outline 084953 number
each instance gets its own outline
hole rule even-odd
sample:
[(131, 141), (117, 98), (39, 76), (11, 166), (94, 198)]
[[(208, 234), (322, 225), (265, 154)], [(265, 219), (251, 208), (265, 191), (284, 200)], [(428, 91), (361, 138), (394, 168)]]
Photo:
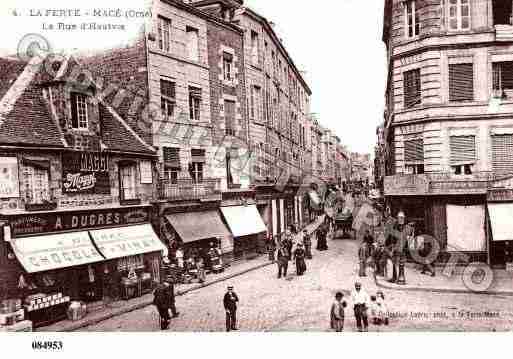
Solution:
[(33, 341), (32, 344), (32, 349), (34, 350), (55, 351), (59, 351), (63, 349), (63, 342), (61, 341)]

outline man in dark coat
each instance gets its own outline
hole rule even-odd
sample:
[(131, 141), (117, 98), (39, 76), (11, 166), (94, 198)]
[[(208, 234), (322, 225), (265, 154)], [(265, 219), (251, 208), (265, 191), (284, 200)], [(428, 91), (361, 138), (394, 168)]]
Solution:
[(286, 279), (287, 275), (288, 263), (290, 256), (288, 249), (288, 247), (285, 242), (286, 241), (282, 241), (282, 242), (278, 249), (277, 254), (278, 275), (278, 279), (280, 279), (282, 275), (283, 271), (283, 275)]
[(168, 329), (170, 322), (170, 317), (169, 312), (170, 306), (170, 302), (168, 294), (168, 289), (165, 284), (161, 284), (155, 289), (154, 293), (154, 297), (153, 304), (156, 306), (160, 316), (160, 322), (161, 330), (165, 330)]
[(303, 243), (305, 247), (305, 254), (307, 259), (312, 259), (312, 252), (311, 250), (312, 246), (312, 242), (311, 237), (307, 230), (305, 229), (303, 232)]
[(227, 292), (224, 297), (223, 302), (226, 313), (226, 331), (228, 332), (232, 330), (237, 330), (236, 322), (236, 318), (237, 304), (239, 300), (237, 295), (233, 290), (233, 286), (229, 286)]
[(165, 284), (167, 289), (167, 295), (169, 299), (169, 307), (171, 311), (173, 318), (175, 318), (179, 316), (179, 311), (178, 313), (176, 307), (175, 298), (174, 283), (170, 282), (166, 282)]
[(296, 273), (298, 276), (302, 276), (306, 270), (305, 256), (305, 252), (301, 243), (297, 244), (297, 248), (294, 252), (294, 258), (296, 262)]

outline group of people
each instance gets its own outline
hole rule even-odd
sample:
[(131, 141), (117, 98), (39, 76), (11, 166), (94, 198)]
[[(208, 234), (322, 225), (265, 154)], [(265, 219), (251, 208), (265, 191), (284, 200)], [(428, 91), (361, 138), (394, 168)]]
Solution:
[(222, 270), (223, 266), (221, 251), (212, 241), (208, 248), (201, 249), (203, 250), (194, 249), (186, 253), (181, 246), (176, 249), (174, 257), (176, 266), (182, 273), (191, 277), (197, 278), (200, 283), (203, 283), (206, 279), (206, 275), (207, 271), (211, 271)]
[[(354, 314), (358, 331), (363, 332), (368, 331), (369, 321), (369, 313), (370, 315), (371, 323), (378, 326), (389, 324), (389, 314), (384, 295), (382, 291), (378, 291), (376, 295), (370, 296), (367, 293), (362, 287), (360, 282), (355, 282), (355, 288), (351, 294), (351, 299), (353, 306)], [(342, 332), (344, 328), (345, 313), (345, 309), (347, 306), (347, 302), (343, 300), (344, 296), (342, 292), (337, 292), (335, 296), (335, 300), (331, 307), (330, 316), (331, 328), (337, 332)]]
[(282, 277), (287, 277), (288, 265), (289, 261), (294, 260), (296, 267), (296, 274), (299, 276), (303, 276), (307, 269), (306, 263), (306, 259), (312, 259), (311, 244), (311, 240), (310, 236), (306, 230), (303, 231), (303, 237), (293, 236), (291, 231), (288, 229), (277, 247), (278, 280)]

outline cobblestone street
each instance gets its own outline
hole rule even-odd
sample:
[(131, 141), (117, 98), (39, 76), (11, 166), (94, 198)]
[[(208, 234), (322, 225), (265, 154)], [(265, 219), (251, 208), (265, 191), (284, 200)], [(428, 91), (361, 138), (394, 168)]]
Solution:
[[(351, 303), (348, 295), (357, 277), (357, 265), (356, 260), (357, 242), (349, 240), (331, 240), (329, 244), (329, 252), (314, 252), (314, 259), (308, 262), (308, 271), (302, 279), (295, 276), (295, 268), (289, 264), (289, 275), (287, 279), (277, 279), (275, 266), (271, 266), (177, 297), (177, 306), (181, 316), (172, 321), (170, 331), (186, 332), (195, 331), (213, 332), (224, 331), (224, 310), (222, 306), (222, 300), (227, 284), (233, 284), (240, 299), (238, 314), (240, 331), (329, 331), (329, 309), (336, 291), (342, 290), (348, 303), (346, 311), (345, 331), (355, 331), (356, 327)], [(509, 330), (513, 325), (513, 302), (510, 297), (504, 296), (432, 293), (384, 290), (389, 309), (395, 316), (388, 327), (369, 326), (370, 331), (411, 331), (419, 329), (433, 331), (502, 331)], [(83, 329), (85, 331), (158, 331), (158, 318), (154, 306), (150, 306)], [(371, 296), (377, 289), (371, 276), (362, 279), (363, 286)]]

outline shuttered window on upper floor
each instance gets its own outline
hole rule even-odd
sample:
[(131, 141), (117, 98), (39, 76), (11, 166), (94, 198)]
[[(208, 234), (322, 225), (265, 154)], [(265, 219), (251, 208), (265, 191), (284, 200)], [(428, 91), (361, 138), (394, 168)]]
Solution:
[(404, 105), (406, 108), (411, 107), (417, 105), (421, 103), (421, 88), (420, 69), (415, 69), (408, 71), (404, 72), (403, 76), (404, 96)]
[(476, 145), (475, 136), (450, 136), (450, 162), (451, 166), (457, 166), (469, 164), (473, 164), (476, 160)]
[(424, 143), (422, 138), (418, 138), (420, 139), (416, 139), (408, 140), (404, 141), (404, 160), (406, 164), (422, 164), (424, 161)]
[(451, 102), (462, 101), (472, 101), (474, 98), (474, 87), (473, 64), (472, 63), (468, 64), (449, 64), (449, 99)]
[(513, 172), (513, 135), (509, 134), (502, 135), (496, 135), (492, 136), (492, 161), (493, 171), (496, 173), (509, 173)]

